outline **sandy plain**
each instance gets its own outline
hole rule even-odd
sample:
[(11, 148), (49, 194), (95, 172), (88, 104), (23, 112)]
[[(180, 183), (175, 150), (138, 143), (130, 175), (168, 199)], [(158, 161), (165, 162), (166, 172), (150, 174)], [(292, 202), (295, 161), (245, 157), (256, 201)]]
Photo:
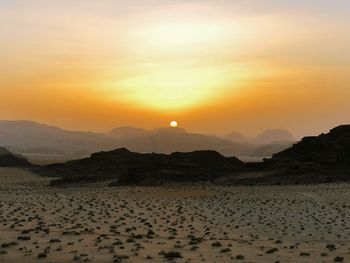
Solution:
[(350, 262), (350, 184), (328, 184), (308, 186), (273, 186), (245, 187), (217, 186), (206, 184), (187, 186), (183, 185), (156, 187), (108, 187), (102, 184), (76, 187), (54, 188), (49, 186), (50, 178), (40, 177), (23, 170), (0, 168), (0, 262), (170, 262), (342, 262)]

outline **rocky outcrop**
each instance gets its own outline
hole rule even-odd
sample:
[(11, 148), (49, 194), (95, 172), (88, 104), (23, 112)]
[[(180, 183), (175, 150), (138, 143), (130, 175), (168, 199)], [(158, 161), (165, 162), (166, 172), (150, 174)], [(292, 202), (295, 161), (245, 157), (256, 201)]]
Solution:
[(0, 147), (0, 167), (17, 167), (22, 168), (31, 167), (32, 165), (23, 157), (19, 155), (14, 154), (7, 150), (6, 148)]
[(350, 180), (350, 125), (344, 125), (333, 129), (327, 134), (322, 134), (317, 137), (305, 137), (301, 141), (290, 148), (274, 155), (271, 159), (265, 160), (265, 167), (270, 170), (273, 170), (281, 174), (288, 175), (280, 178), (286, 180), (298, 180), (302, 182), (310, 181), (311, 182), (335, 181), (344, 180)]
[(46, 166), (39, 170), (40, 174), (50, 176), (60, 176), (63, 178), (53, 182), (53, 184), (60, 184), (78, 182), (97, 181), (115, 179), (115, 184), (120, 185), (157, 185), (168, 182), (182, 182), (209, 181), (223, 176), (234, 175), (244, 168), (244, 163), (234, 157), (225, 157), (214, 151), (198, 151), (186, 153), (177, 152), (168, 155), (151, 153), (147, 154), (143, 154), (131, 152), (124, 148), (112, 151), (96, 153), (89, 158), (68, 162), (64, 164), (58, 164)]

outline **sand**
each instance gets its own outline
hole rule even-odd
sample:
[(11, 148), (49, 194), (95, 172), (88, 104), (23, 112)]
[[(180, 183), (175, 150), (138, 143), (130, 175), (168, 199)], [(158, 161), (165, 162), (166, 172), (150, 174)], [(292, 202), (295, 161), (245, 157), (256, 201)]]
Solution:
[(0, 262), (169, 262), (335, 262), (350, 262), (350, 184), (336, 184), (305, 186), (221, 187), (210, 185), (147, 187), (122, 187), (112, 188), (101, 185), (91, 185), (87, 187), (55, 188), (48, 186), (50, 179), (37, 176), (21, 170), (0, 168)]

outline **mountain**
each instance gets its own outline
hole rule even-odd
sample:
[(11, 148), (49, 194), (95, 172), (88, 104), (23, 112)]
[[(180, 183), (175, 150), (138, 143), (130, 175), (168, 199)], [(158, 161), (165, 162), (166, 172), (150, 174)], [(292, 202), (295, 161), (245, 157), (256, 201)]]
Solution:
[(30, 167), (32, 166), (25, 158), (19, 155), (14, 154), (9, 151), (5, 148), (4, 147), (0, 147), (0, 167), (22, 167), (20, 168)]
[(289, 131), (281, 129), (276, 129), (274, 130), (267, 130), (257, 136), (257, 137), (254, 141), (255, 144), (264, 144), (262, 145), (271, 144), (286, 144), (291, 143), (296, 141), (292, 134)]
[(119, 143), (119, 147), (124, 147), (136, 152), (145, 153), (149, 152), (162, 153), (168, 154), (174, 152), (188, 152), (196, 150), (214, 150), (219, 152), (224, 155), (228, 156), (233, 155), (239, 155), (243, 150), (241, 146), (230, 141), (219, 138), (202, 135), (198, 134), (194, 134), (188, 133), (169, 130), (154, 133), (150, 136), (121, 141)]
[(113, 138), (119, 140), (132, 139), (149, 136), (150, 135), (152, 134), (152, 131), (145, 130), (140, 128), (137, 128), (129, 126), (125, 126), (123, 127), (117, 127), (110, 131), (108, 135)]
[(177, 127), (176, 128), (170, 127), (163, 127), (159, 128), (155, 128), (152, 133), (155, 134), (164, 132), (175, 133), (185, 134), (188, 132), (185, 129)]
[(291, 147), (294, 144), (291, 142), (287, 142), (283, 143), (271, 144), (260, 145), (256, 145), (256, 146), (252, 151), (250, 155), (252, 157), (264, 157), (264, 158), (273, 156), (274, 154), (285, 150)]
[[(290, 142), (286, 142), (281, 148), (282, 143), (276, 143), (276, 146), (272, 145), (265, 146), (261, 149), (262, 146), (247, 142), (243, 142), (244, 137), (237, 133), (231, 133), (227, 138), (222, 138), (215, 136), (189, 133), (185, 130), (181, 128), (157, 128), (153, 130), (147, 130), (130, 126), (124, 127), (117, 127), (107, 133), (102, 133), (75, 131), (70, 131), (55, 127), (28, 121), (0, 121), (0, 144), (13, 152), (22, 154), (31, 160), (41, 164), (44, 159), (46, 164), (63, 160), (83, 158), (88, 156), (92, 153), (102, 151), (109, 151), (118, 148), (127, 148), (133, 151), (143, 153), (147, 153), (151, 152), (168, 154), (176, 151), (187, 152), (199, 150), (214, 150), (226, 156), (259, 156), (267, 157), (290, 146)], [(278, 136), (277, 132), (277, 137), (269, 141), (277, 141), (283, 139), (290, 139), (290, 136)], [(265, 135), (260, 137), (269, 137)], [(261, 140), (265, 142), (268, 140)]]
[(41, 124), (29, 121), (0, 121), (0, 144), (8, 146), (12, 149), (16, 149), (19, 152), (53, 152), (59, 152), (63, 154), (71, 154), (79, 152), (84, 153), (93, 151), (99, 148), (107, 147), (109, 141), (106, 139), (104, 134), (89, 132), (79, 132), (63, 130), (57, 127)]
[(164, 132), (168, 132), (172, 134), (179, 133), (185, 134), (187, 133), (185, 129), (181, 128), (156, 128), (153, 130), (147, 130), (139, 128), (137, 128), (129, 126), (125, 126), (123, 127), (117, 127), (110, 131), (108, 135), (114, 139), (119, 140), (130, 140), (148, 137), (149, 136)]
[(64, 176), (60, 179), (53, 181), (54, 185), (79, 182), (87, 182), (105, 180), (115, 180), (114, 185), (128, 185), (132, 184), (141, 185), (157, 185), (168, 182), (186, 182), (214, 180), (223, 176), (232, 175), (236, 174), (244, 168), (244, 163), (234, 157), (225, 157), (214, 151), (198, 151), (186, 153), (175, 152), (169, 155), (152, 153), (144, 154), (132, 152), (124, 148), (108, 152), (102, 152), (93, 154), (88, 158), (72, 161), (62, 164), (49, 165), (38, 170), (39, 174), (50, 176)]
[(233, 132), (230, 133), (224, 136), (224, 138), (237, 143), (246, 143), (248, 141), (241, 133), (233, 131)]
[(143, 153), (149, 152), (164, 153), (169, 153), (177, 151), (214, 150), (226, 155), (237, 155), (244, 151), (243, 147), (228, 140), (209, 136), (187, 133), (183, 128), (159, 128), (152, 130), (148, 130), (132, 127), (122, 127), (116, 128), (105, 134), (101, 133), (74, 131), (69, 131), (56, 127), (37, 123), (29, 121), (0, 121), (0, 144), (5, 146), (13, 151), (20, 153), (26, 156), (39, 155), (58, 155), (72, 156), (71, 158), (79, 158), (87, 156), (94, 152), (101, 151), (107, 151), (119, 148), (125, 147), (131, 150)]
[(284, 150), (292, 146), (295, 141), (294, 137), (289, 131), (285, 130), (267, 130), (258, 135), (255, 139), (249, 139), (240, 133), (234, 131), (224, 136), (223, 138), (239, 144), (242, 151), (238, 153), (241, 158), (249, 158), (254, 157), (258, 158), (263, 157), (270, 157), (274, 154)]

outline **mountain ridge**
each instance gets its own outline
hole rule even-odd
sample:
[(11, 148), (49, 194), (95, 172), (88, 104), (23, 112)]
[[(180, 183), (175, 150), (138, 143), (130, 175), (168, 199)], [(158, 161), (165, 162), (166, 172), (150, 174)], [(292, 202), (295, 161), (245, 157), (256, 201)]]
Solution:
[[(125, 147), (131, 150), (139, 152), (146, 152), (169, 153), (177, 151), (215, 150), (227, 156), (233, 155), (240, 156), (244, 156), (255, 155), (253, 151), (258, 150), (258, 146), (251, 145), (247, 143), (237, 143), (221, 137), (190, 133), (181, 128), (157, 128), (153, 130), (147, 130), (130, 126), (117, 127), (106, 133), (101, 133), (65, 130), (55, 126), (51, 126), (30, 121), (0, 121), (0, 144), (5, 146), (13, 152), (19, 153), (30, 156), (34, 154), (42, 154), (65, 155), (74, 159), (89, 156), (92, 152), (112, 150), (118, 148)], [(267, 155), (272, 155), (273, 152), (266, 151)]]

